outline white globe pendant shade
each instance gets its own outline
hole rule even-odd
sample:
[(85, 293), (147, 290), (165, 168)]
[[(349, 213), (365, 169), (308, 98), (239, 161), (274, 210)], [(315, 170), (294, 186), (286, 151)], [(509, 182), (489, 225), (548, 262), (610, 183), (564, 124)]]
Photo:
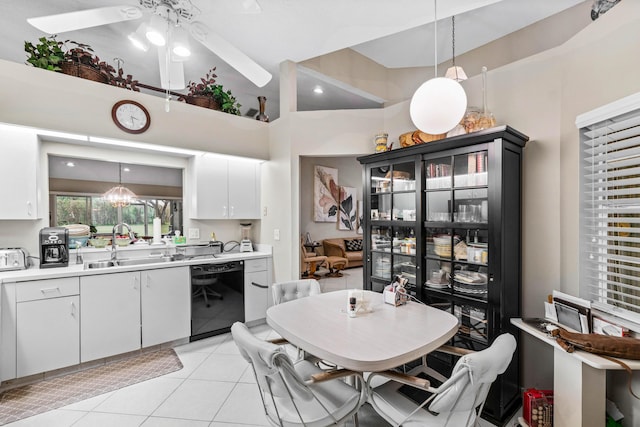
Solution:
[(410, 104), (410, 116), (415, 126), (423, 132), (434, 135), (442, 134), (447, 132), (454, 128), (459, 123), (466, 113), (467, 101), (466, 93), (460, 84), (454, 80), (442, 77), (436, 77), (425, 82), (417, 89), (412, 98)]

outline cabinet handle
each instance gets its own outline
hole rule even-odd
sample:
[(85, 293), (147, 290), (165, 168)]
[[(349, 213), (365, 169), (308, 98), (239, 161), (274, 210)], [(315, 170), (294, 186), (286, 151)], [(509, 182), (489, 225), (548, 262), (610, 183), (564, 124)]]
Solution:
[(233, 217), (234, 215), (234, 206), (231, 206), (230, 209), (230, 215), (228, 216)]
[(42, 288), (40, 289), (42, 294), (51, 293), (51, 292), (55, 292), (59, 293), (60, 292), (59, 287), (54, 287), (50, 288)]
[(28, 216), (32, 216), (32, 204), (29, 200), (27, 203), (27, 214)]
[(134, 277), (134, 284), (133, 288), (134, 290), (138, 290), (138, 283), (139, 279), (136, 275), (136, 277)]
[(71, 302), (71, 316), (75, 318), (76, 317), (76, 313), (77, 311), (74, 302)]
[(251, 286), (252, 285), (259, 288), (266, 289), (268, 288), (268, 286), (259, 284), (255, 282), (251, 282)]
[(146, 283), (146, 287), (149, 288), (150, 288), (150, 284), (151, 280), (150, 281), (150, 277), (147, 273), (146, 280), (147, 278)]
[(225, 217), (227, 217), (227, 206), (223, 206), (223, 212), (222, 216)]

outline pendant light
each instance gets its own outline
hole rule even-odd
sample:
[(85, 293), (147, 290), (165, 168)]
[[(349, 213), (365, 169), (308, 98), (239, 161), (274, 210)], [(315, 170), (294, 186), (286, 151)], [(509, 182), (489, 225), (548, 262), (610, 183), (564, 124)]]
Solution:
[(455, 57), (455, 16), (451, 16), (452, 26), (452, 66), (445, 72), (445, 77), (452, 79), (458, 82), (466, 80), (468, 78), (462, 67), (456, 66)]
[(410, 116), (415, 126), (423, 132), (434, 135), (443, 134), (454, 128), (460, 121), (466, 112), (467, 98), (463, 88), (457, 81), (445, 77), (439, 78), (437, 74), (437, 0), (434, 0), (434, 60), (435, 77), (422, 84), (415, 92), (410, 103)]
[(122, 173), (122, 167), (119, 162), (119, 184), (111, 189), (104, 193), (103, 198), (107, 201), (114, 207), (125, 207), (130, 205), (137, 197), (132, 191), (122, 185), (122, 181), (121, 177)]

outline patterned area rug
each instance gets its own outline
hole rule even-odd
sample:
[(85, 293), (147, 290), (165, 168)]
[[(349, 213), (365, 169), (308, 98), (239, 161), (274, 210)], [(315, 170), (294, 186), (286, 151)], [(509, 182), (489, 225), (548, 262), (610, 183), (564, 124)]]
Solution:
[(0, 425), (2, 425), (68, 405), (86, 399), (108, 392), (182, 369), (183, 365), (173, 349), (165, 349), (157, 351), (145, 353), (97, 367), (28, 385), (23, 386), (8, 390), (0, 395)]

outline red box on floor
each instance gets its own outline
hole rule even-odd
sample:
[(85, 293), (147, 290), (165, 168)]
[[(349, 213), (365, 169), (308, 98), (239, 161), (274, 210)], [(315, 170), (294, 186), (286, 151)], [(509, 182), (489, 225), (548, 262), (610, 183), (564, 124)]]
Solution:
[(540, 390), (533, 388), (531, 388), (524, 391), (523, 396), (523, 417), (530, 427), (553, 427), (553, 390)]

